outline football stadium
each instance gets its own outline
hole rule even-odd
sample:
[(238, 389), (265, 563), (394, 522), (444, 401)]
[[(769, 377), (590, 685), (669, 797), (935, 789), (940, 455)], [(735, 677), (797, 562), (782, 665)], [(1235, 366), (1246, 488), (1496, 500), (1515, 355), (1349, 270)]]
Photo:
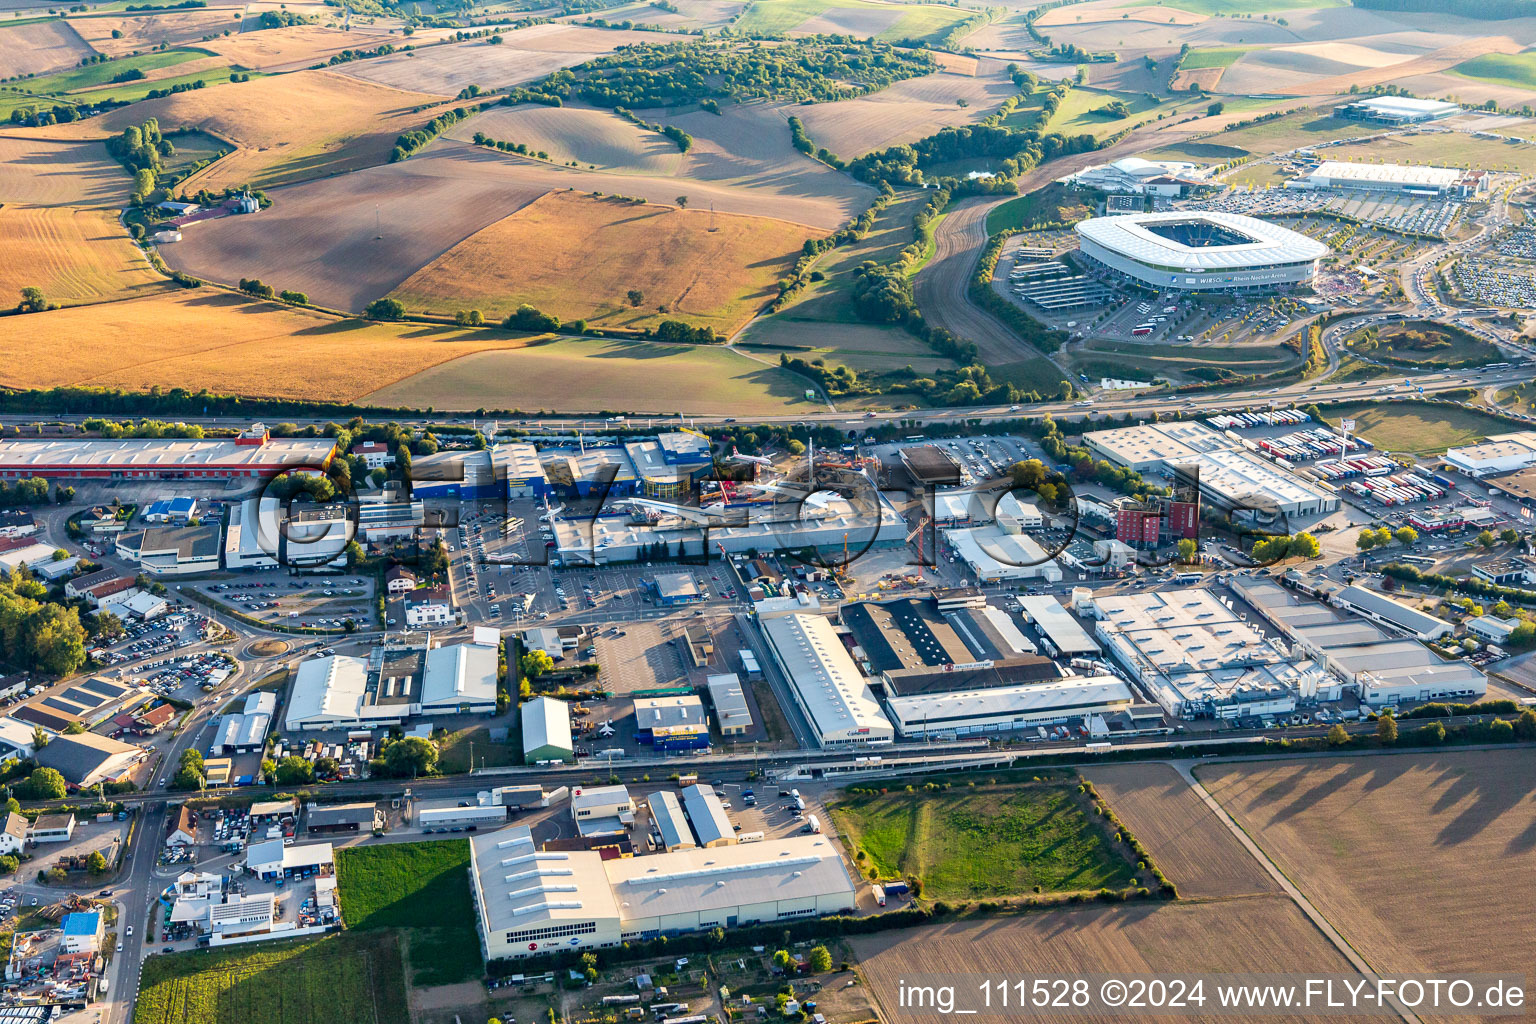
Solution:
[(1148, 288), (1190, 291), (1248, 291), (1280, 289), (1312, 283), (1318, 260), (1329, 251), (1327, 246), (1301, 234), (1262, 220), (1230, 213), (1178, 211), (1090, 218), (1075, 225), (1083, 256)]

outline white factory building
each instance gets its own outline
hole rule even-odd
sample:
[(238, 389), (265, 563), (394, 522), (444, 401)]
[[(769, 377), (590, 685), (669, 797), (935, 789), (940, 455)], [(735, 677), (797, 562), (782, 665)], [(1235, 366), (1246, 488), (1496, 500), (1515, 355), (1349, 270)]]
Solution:
[(1479, 444), (1446, 450), (1445, 461), (1469, 476), (1480, 478), (1513, 472), (1536, 465), (1536, 431), (1521, 431), (1491, 436)]
[(1296, 187), (1362, 191), (1395, 192), (1413, 196), (1470, 195), (1486, 188), (1486, 176), (1455, 168), (1386, 164), (1377, 164), (1325, 161), (1304, 178), (1292, 183)]
[(340, 655), (312, 658), (300, 663), (285, 717), (286, 731), (362, 728), (399, 724), (408, 718), (426, 714), (494, 714), (499, 671), (497, 647), (491, 644), (467, 643), (432, 647), (397, 650), (376, 649), (369, 659)]
[(1009, 529), (1007, 525), (1000, 521), (989, 525), (945, 530), (944, 537), (952, 550), (980, 583), (987, 583), (1039, 579), (1048, 582), (1060, 582), (1064, 575), (1056, 560), (1049, 556), (1035, 539), (1024, 533)]
[(1286, 646), (1268, 638), (1209, 590), (1195, 589), (1119, 595), (1097, 594), (1084, 605), (1098, 620), (1095, 631), (1109, 654), (1174, 718), (1219, 718), (1288, 714), (1296, 708), (1298, 699), (1338, 699), (1337, 684), (1321, 662), (1307, 657), (1295, 662)]
[(1309, 518), (1337, 511), (1341, 505), (1338, 495), (1276, 465), (1244, 451), (1224, 450), (1204, 453), (1178, 463), (1198, 470), (1200, 494), (1210, 503), (1225, 510), (1251, 509), (1262, 522), (1274, 515), (1295, 518)]
[(891, 743), (894, 739), (894, 728), (878, 704), (870, 686), (827, 618), (817, 614), (793, 613), (760, 620), (762, 631), (789, 684), (798, 706), (814, 730), (819, 744), (825, 748)]
[(1377, 623), (1398, 629), (1420, 640), (1427, 641), (1437, 639), (1454, 632), (1451, 623), (1385, 595), (1360, 586), (1349, 586), (1335, 594), (1332, 599), (1337, 606), (1360, 615)]
[(1034, 626), (1048, 646), (1046, 653), (1053, 657), (1071, 657), (1097, 655), (1101, 650), (1100, 646), (1056, 598), (1049, 595), (1020, 595), (1017, 599), (1024, 620)]
[(904, 738), (942, 740), (992, 733), (1016, 731), (1059, 724), (1095, 715), (1106, 716), (1130, 709), (1135, 700), (1127, 683), (1111, 674), (1086, 677), (1068, 677), (1056, 681), (964, 691), (927, 693), (891, 697), (886, 701), (898, 733)]
[(1460, 113), (1463, 109), (1455, 103), (1402, 96), (1375, 96), (1350, 101), (1334, 108), (1335, 117), (1395, 126), (1433, 121)]
[(538, 850), (527, 827), (517, 826), (471, 838), (471, 872), (479, 931), (487, 959), (518, 958), (551, 951), (614, 948), (622, 943), (721, 927), (728, 929), (849, 911), (855, 906), (855, 889), (834, 842), (821, 835), (703, 849), (685, 849), (643, 857), (603, 860), (599, 852)]
[(339, 566), (346, 564), (345, 547), (355, 533), (344, 504), (300, 507), (291, 515), (283, 502), (275, 498), (253, 498), (231, 506), (223, 544), (225, 569), (269, 569), (278, 565)]
[[(650, 547), (663, 542), (675, 551), (681, 542), (689, 553), (743, 553), (756, 550), (841, 549), (846, 542), (854, 552), (873, 545), (886, 546), (905, 543), (906, 523), (883, 494), (872, 492), (878, 503), (870, 508), (859, 507), (840, 496), (830, 496), (824, 505), (780, 503), (768, 511), (743, 509), (739, 516), (723, 515), (717, 524), (664, 516), (654, 523), (628, 514), (607, 514), (576, 520), (557, 520), (552, 524), (555, 537), (554, 555), (561, 564), (576, 565), (618, 563), (642, 560)], [(758, 520), (759, 515), (788, 515), (791, 508), (794, 516), (776, 520)]]
[(1316, 601), (1305, 599), (1266, 578), (1235, 577), (1232, 584), (1234, 591), (1293, 644), (1293, 655), (1320, 658), (1344, 685), (1354, 690), (1365, 704), (1376, 706), (1412, 701), (1477, 699), (1486, 694), (1487, 678), (1481, 671), (1463, 661), (1447, 661), (1416, 640), (1390, 634), (1370, 620), (1352, 616)]
[(1220, 432), (1199, 421), (1148, 422), (1119, 428), (1086, 432), (1083, 436), (1085, 446), (1096, 455), (1116, 465), (1142, 473), (1165, 470), (1167, 466), (1182, 462), (1201, 454), (1232, 449), (1234, 443)]

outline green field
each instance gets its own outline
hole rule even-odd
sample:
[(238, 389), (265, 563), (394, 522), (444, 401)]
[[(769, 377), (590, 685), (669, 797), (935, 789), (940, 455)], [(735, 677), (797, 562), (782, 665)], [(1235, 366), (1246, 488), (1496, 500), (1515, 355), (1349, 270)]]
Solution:
[[(1196, 14), (1211, 16), (1258, 15), (1288, 10), (1347, 6), (1342, 0), (1171, 0), (1165, 5)], [(1120, 7), (1163, 6), (1161, 0), (1149, 4), (1141, 0), (1132, 0)]]
[(1005, 202), (989, 211), (986, 222), (986, 231), (990, 235), (1009, 229), (1025, 229), (1034, 224), (1055, 223), (1075, 223), (1093, 213), (1082, 193), (1071, 190), (1059, 183), (1052, 183), (1036, 191)]
[(492, 742), (488, 727), (476, 727), (456, 731), (441, 738), (439, 742), (439, 770), (445, 773), (464, 773), (470, 769), (469, 759), (473, 750), (474, 768), (522, 765), (521, 751), (511, 742)]
[(1442, 324), (1414, 321), (1385, 325), (1378, 329), (1366, 329), (1351, 335), (1345, 342), (1351, 350), (1374, 359), (1430, 368), (1477, 366), (1504, 361), (1505, 357), (1499, 348), (1467, 332)]
[(829, 811), (867, 877), (871, 869), (881, 878), (906, 877), (920, 879), (925, 899), (964, 900), (1015, 896), (1034, 892), (1067, 892), (1126, 887), (1135, 875), (1134, 866), (1121, 858), (1073, 785), (1056, 783), (955, 788), (940, 791), (894, 792), (878, 795), (849, 795), (831, 806)]
[[(754, 0), (733, 28), (741, 33), (784, 34), (792, 32), (804, 21), (821, 16), (834, 9), (868, 13), (876, 17), (890, 12), (891, 4), (869, 2), (865, 0)], [(971, 15), (957, 7), (922, 4), (903, 5), (901, 16), (888, 28), (874, 34), (875, 38), (887, 40), (918, 39), (929, 42), (938, 42), (956, 23)]]
[(389, 1024), (408, 1024), (410, 1019), (398, 940), (393, 934), (340, 932), (317, 938), (264, 943), (219, 950), (148, 956), (143, 963), (134, 1024)]
[(1217, 67), (1224, 68), (1229, 67), (1247, 52), (1255, 48), (1247, 46), (1191, 49), (1179, 66), (1181, 70), (1192, 70)]
[(378, 844), (339, 849), (336, 858), (342, 916), (348, 928), (358, 932), (400, 929), (407, 935), (413, 986), (453, 984), (479, 976), (482, 968), (480, 945), (475, 926), (469, 876), (469, 841), (455, 840)]
[(1072, 352), (1073, 367), (1091, 377), (1125, 377), (1142, 380), (1158, 376), (1205, 378), (1210, 374), (1192, 374), (1192, 371), (1218, 368), (1234, 375), (1267, 374), (1296, 364), (1296, 354), (1281, 346), (1248, 346), (1230, 347), (1179, 345), (1143, 345), (1096, 341)]
[[(1351, 138), (1379, 131), (1375, 126), (1319, 114), (1316, 110), (1300, 110), (1294, 113), (1249, 127), (1219, 133), (1204, 140), (1175, 144), (1159, 148), (1145, 155), (1151, 159), (1166, 158), (1208, 161), (1225, 160), (1244, 155), (1265, 155), (1332, 140)], [(1329, 152), (1330, 159), (1344, 159)], [(1241, 109), (1229, 103), (1227, 108), (1234, 110)]]
[(1518, 428), (1505, 421), (1470, 408), (1408, 401), (1394, 398), (1390, 401), (1329, 405), (1323, 411), (1330, 419), (1351, 418), (1356, 420), (1356, 433), (1371, 441), (1381, 450), (1419, 455), (1442, 454), (1447, 448), (1473, 444), (1492, 434), (1506, 433)]
[(1329, 159), (1365, 162), (1415, 164), (1529, 172), (1536, 169), (1536, 146), (1496, 139), (1480, 139), (1465, 133), (1437, 133), (1405, 136), (1340, 145), (1329, 149)]
[[(38, 95), (64, 93), (109, 84), (114, 77), (126, 71), (135, 70), (148, 72), (215, 55), (212, 51), (183, 47), (169, 50), (151, 52), (90, 65), (27, 80), (24, 87)], [(131, 82), (124, 85), (149, 84), (145, 82)]]
[(1519, 89), (1531, 90), (1536, 89), (1536, 53), (1527, 52), (1516, 54), (1487, 54), (1463, 63), (1452, 69), (1452, 73), (1464, 77)]
[[(1210, 102), (1199, 97), (1154, 104), (1145, 94), (1104, 90), (1088, 87), (1078, 87), (1070, 91), (1044, 129), (1070, 136), (1088, 134), (1101, 139), (1153, 119), (1160, 113), (1170, 116), (1204, 107)], [(1130, 111), (1129, 116), (1118, 118), (1095, 112), (1115, 99), (1123, 102)]]
[(139, 80), (112, 84), (113, 78), (127, 70), (152, 71), (215, 55), (208, 51), (184, 47), (146, 53), (56, 73), (0, 87), (0, 117), (7, 117), (13, 109), (67, 104), (77, 106), (88, 105), (110, 99), (129, 102), (141, 99), (151, 91), (202, 80), (208, 88), (227, 82), (235, 67), (216, 68), (190, 74), (154, 80)]
[(913, 191), (898, 197), (878, 213), (868, 233), (859, 241), (826, 252), (812, 268), (823, 275), (823, 280), (810, 283), (797, 300), (773, 319), (788, 316), (794, 319), (860, 323), (851, 303), (854, 270), (865, 261), (887, 264), (896, 260), (904, 248), (914, 240), (913, 216), (932, 197), (927, 192)]

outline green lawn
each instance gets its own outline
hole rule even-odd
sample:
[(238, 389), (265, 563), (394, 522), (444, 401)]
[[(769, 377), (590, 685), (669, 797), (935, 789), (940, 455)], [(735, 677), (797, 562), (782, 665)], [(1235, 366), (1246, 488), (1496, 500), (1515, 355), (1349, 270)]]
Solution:
[(1536, 89), (1536, 53), (1527, 52), (1515, 54), (1488, 54), (1474, 58), (1453, 68), (1452, 73), (1469, 78), (1519, 89), (1531, 90)]
[[(743, 33), (783, 34), (791, 32), (808, 19), (820, 16), (833, 9), (861, 11), (877, 14), (889, 13), (892, 5), (861, 0), (757, 0), (749, 6), (734, 28)], [(912, 38), (931, 42), (938, 41), (958, 22), (969, 16), (970, 12), (942, 5), (912, 4), (904, 6), (899, 18), (888, 28), (876, 34), (875, 38), (893, 40)]]
[[(38, 95), (63, 93), (107, 84), (124, 71), (137, 70), (148, 72), (202, 58), (216, 55), (212, 51), (186, 47), (146, 53), (90, 65), (27, 80), (23, 87)], [(146, 84), (142, 82), (127, 83), (127, 85)]]
[(491, 741), (488, 727), (476, 727), (456, 731), (442, 738), (440, 742), (439, 769), (445, 773), (463, 773), (470, 769), (469, 759), (473, 749), (474, 767), (498, 767), (522, 764), (521, 752), (512, 743), (496, 743)]
[(336, 853), (339, 892), (343, 919), (350, 930), (366, 932), (384, 929), (402, 929), (408, 937), (413, 986), (453, 984), (479, 976), (482, 969), (480, 945), (475, 927), (469, 876), (469, 847), (466, 839), (380, 844), (343, 848)]
[(928, 899), (963, 900), (1006, 897), (1031, 893), (1037, 885), (1044, 892), (1066, 892), (1126, 887), (1135, 875), (1134, 866), (1115, 853), (1108, 835), (1092, 817), (1073, 784), (1031, 784), (847, 796), (829, 808), (834, 821), (853, 849), (866, 876), (872, 868), (881, 878), (914, 877), (922, 882), (922, 895)]
[[(1145, 155), (1153, 159), (1161, 157), (1201, 160), (1225, 160), (1249, 154), (1264, 155), (1337, 139), (1345, 139), (1373, 133), (1378, 130), (1375, 126), (1319, 114), (1316, 110), (1300, 110), (1294, 113), (1249, 127), (1220, 133), (1204, 141), (1176, 144), (1160, 148)], [(1344, 159), (1330, 152), (1329, 159)], [(1228, 102), (1228, 109), (1238, 109)]]
[[(1296, 9), (1347, 6), (1342, 0), (1170, 0), (1167, 6), (1197, 14), (1212, 16), (1227, 15), (1258, 15)], [(1142, 0), (1131, 0), (1120, 7), (1161, 6), (1161, 0), (1149, 4)]]
[(1470, 408), (1410, 401), (1394, 398), (1389, 402), (1370, 402), (1326, 406), (1324, 412), (1330, 419), (1351, 418), (1356, 420), (1356, 433), (1368, 439), (1383, 451), (1425, 455), (1443, 453), (1447, 448), (1473, 444), (1492, 434), (1507, 433), (1517, 428), (1502, 420)]
[(1255, 48), (1247, 46), (1192, 49), (1181, 63), (1180, 68), (1186, 70), (1218, 67), (1223, 68), (1229, 67), (1247, 52)]
[(320, 937), (169, 955), (152, 955), (143, 962), (134, 1024), (406, 1024), (410, 1019), (398, 939), (393, 934), (344, 932)]

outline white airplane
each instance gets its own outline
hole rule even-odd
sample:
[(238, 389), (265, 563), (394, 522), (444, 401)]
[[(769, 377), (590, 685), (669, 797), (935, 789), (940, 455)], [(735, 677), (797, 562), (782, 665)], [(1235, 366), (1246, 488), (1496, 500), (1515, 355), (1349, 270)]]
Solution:
[(793, 500), (799, 501), (818, 509), (823, 508), (837, 495), (833, 492), (822, 490), (811, 492), (803, 485), (793, 483), (773, 482), (771, 483), (748, 483), (738, 484), (740, 488), (783, 495)]
[(772, 463), (769, 458), (761, 456), (743, 455), (733, 446), (732, 452), (730, 458), (731, 461), (750, 463), (771, 468)]
[(692, 522), (714, 525), (725, 525), (729, 517), (745, 519), (745, 510), (728, 509), (722, 504), (701, 507), (684, 505), (644, 498), (623, 498), (623, 503), (636, 508), (653, 511), (668, 515), (674, 515)]
[(549, 508), (545, 514), (540, 515), (539, 522), (548, 522), (559, 516), (565, 509), (565, 505), (561, 504)]

